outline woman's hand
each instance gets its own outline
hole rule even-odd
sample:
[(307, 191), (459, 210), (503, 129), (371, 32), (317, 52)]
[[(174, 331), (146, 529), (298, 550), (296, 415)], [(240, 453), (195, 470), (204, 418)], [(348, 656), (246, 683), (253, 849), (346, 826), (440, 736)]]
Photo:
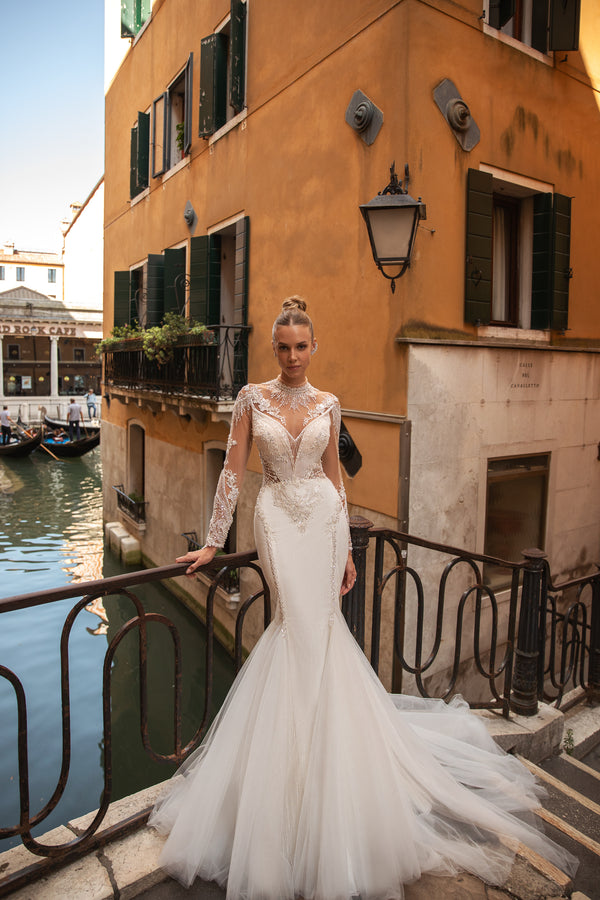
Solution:
[(204, 547), (199, 550), (189, 552), (183, 556), (176, 559), (177, 563), (190, 563), (185, 574), (192, 577), (195, 575), (197, 569), (211, 562), (214, 558), (217, 551), (217, 547)]
[(342, 583), (341, 592), (342, 596), (349, 592), (353, 587), (356, 580), (356, 570), (353, 561), (351, 552), (349, 552)]

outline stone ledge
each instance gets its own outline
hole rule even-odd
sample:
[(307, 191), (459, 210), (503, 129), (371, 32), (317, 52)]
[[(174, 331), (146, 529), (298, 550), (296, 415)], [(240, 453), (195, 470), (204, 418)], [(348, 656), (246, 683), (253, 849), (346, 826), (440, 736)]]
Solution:
[(510, 719), (506, 719), (498, 712), (491, 710), (474, 710), (473, 712), (484, 719), (488, 731), (498, 745), (507, 752), (514, 753), (525, 757), (533, 762), (539, 762), (548, 757), (560, 753), (565, 720), (565, 714), (551, 706), (540, 703), (537, 716), (529, 716), (512, 715)]

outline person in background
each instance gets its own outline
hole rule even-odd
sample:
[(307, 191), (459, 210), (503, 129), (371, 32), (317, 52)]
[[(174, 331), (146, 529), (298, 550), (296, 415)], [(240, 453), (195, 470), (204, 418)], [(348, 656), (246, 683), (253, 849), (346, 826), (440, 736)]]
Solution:
[(8, 412), (8, 407), (5, 405), (0, 413), (1, 435), (1, 441), (2, 445), (10, 443), (11, 435), (11, 424), (13, 424), (12, 420)]
[(97, 399), (95, 394), (92, 389), (89, 389), (86, 398), (89, 420), (96, 416), (96, 407)]
[(69, 440), (74, 440), (74, 434), (76, 434), (76, 440), (80, 440), (81, 435), (80, 428), (80, 421), (83, 422), (83, 412), (80, 405), (72, 397), (71, 399), (67, 414), (67, 417), (69, 429)]

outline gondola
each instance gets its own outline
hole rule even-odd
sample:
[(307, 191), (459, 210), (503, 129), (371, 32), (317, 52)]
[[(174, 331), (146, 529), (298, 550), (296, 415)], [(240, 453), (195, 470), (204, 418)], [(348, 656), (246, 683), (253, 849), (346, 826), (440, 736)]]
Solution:
[(42, 431), (40, 430), (31, 437), (20, 437), (7, 444), (0, 444), (0, 458), (5, 457), (17, 458), (26, 456), (38, 447), (42, 440)]
[(67, 440), (63, 441), (56, 441), (48, 434), (44, 439), (41, 445), (59, 458), (68, 458), (79, 457), (92, 450), (100, 444), (100, 433), (99, 429), (96, 433), (80, 439), (72, 441)]
[[(68, 422), (53, 419), (46, 415), (44, 416), (44, 424), (48, 427), (54, 430), (58, 430), (60, 429), (68, 431)], [(93, 434), (99, 433), (100, 429), (100, 425), (94, 424), (90, 424), (85, 420), (82, 424), (80, 421), (80, 427), (85, 429), (90, 435)]]

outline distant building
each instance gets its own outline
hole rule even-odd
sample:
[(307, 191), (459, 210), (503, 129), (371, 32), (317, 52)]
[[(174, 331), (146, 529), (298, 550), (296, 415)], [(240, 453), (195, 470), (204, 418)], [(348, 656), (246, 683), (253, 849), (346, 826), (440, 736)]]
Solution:
[(62, 299), (63, 291), (63, 262), (60, 256), (55, 253), (19, 250), (15, 248), (15, 243), (8, 241), (0, 249), (0, 293), (19, 287), (24, 287), (46, 295), (54, 299)]
[(85, 202), (70, 205), (73, 216), (63, 227), (63, 250), (62, 255), (15, 250), (12, 243), (5, 244), (0, 261), (0, 320), (0, 399), (8, 401), (9, 408), (26, 420), (37, 421), (41, 405), (53, 416), (63, 417), (70, 397), (84, 394), (91, 388), (99, 397), (101, 392), (101, 364), (94, 349), (102, 336), (102, 247), (103, 179), (100, 180)]

